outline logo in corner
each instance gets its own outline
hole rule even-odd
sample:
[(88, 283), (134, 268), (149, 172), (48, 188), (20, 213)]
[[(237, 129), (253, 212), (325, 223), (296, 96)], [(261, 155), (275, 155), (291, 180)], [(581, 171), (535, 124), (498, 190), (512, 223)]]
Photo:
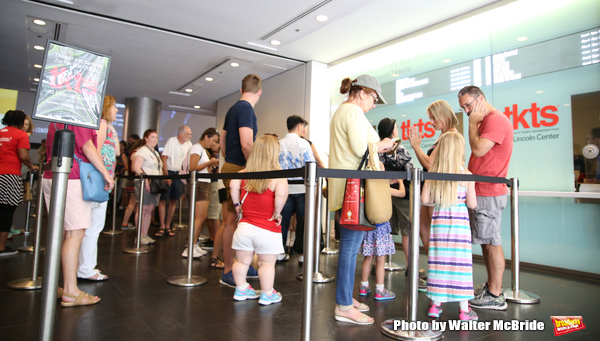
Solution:
[(551, 316), (551, 319), (554, 326), (554, 332), (555, 336), (558, 336), (584, 329), (586, 328), (583, 322), (582, 316)]

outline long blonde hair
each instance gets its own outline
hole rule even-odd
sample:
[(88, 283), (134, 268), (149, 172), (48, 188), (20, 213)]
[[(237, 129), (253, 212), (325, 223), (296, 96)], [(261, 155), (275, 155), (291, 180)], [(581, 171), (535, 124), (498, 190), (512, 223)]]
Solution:
[[(439, 142), (436, 148), (436, 153), (434, 157), (434, 162), (432, 168), (428, 171), (439, 173), (447, 173), (462, 174), (461, 168), (464, 162), (464, 151), (465, 141), (463, 137), (460, 133), (451, 131), (441, 135)], [(455, 181), (439, 180), (430, 180), (430, 193), (432, 201), (435, 205), (439, 205), (443, 207), (448, 207), (457, 204), (458, 186), (459, 183)]]
[[(246, 165), (246, 171), (249, 172), (270, 171), (282, 169), (279, 163), (279, 153), (280, 149), (278, 139), (271, 135), (263, 135), (256, 139), (250, 152)], [(262, 193), (267, 189), (270, 179), (250, 179), (246, 181), (245, 189), (251, 192)]]

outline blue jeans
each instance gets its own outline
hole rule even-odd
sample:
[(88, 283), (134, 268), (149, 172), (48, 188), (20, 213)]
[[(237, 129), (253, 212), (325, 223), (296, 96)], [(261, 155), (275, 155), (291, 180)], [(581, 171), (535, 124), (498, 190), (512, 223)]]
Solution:
[(357, 231), (341, 228), (340, 232), (339, 249), (337, 271), (336, 288), (336, 304), (348, 306), (353, 305), (352, 297), (356, 266), (357, 254), (363, 239), (364, 231)]
[(290, 223), (293, 213), (296, 213), (296, 232), (297, 230), (296, 237), (297, 239), (299, 234), (303, 234), (304, 228), (305, 204), (305, 193), (299, 194), (289, 194), (286, 202), (281, 212), (282, 217), (282, 221), (281, 225), (283, 245), (285, 249), (287, 240)]

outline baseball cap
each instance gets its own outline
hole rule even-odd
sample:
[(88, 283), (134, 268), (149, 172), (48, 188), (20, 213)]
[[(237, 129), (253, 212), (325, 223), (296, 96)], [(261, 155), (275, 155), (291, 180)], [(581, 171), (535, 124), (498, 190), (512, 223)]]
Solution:
[(377, 93), (378, 99), (377, 104), (387, 104), (381, 93), (381, 85), (373, 76), (366, 74), (357, 77), (355, 81), (350, 85), (355, 86), (361, 86), (372, 89)]

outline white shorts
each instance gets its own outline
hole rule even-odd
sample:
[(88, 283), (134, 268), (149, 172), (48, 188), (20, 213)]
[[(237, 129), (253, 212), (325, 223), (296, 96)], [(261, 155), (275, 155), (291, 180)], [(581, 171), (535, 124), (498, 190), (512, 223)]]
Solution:
[(253, 251), (257, 254), (280, 254), (284, 252), (281, 233), (272, 232), (248, 223), (243, 222), (238, 224), (237, 228), (233, 236), (232, 249), (243, 251)]

